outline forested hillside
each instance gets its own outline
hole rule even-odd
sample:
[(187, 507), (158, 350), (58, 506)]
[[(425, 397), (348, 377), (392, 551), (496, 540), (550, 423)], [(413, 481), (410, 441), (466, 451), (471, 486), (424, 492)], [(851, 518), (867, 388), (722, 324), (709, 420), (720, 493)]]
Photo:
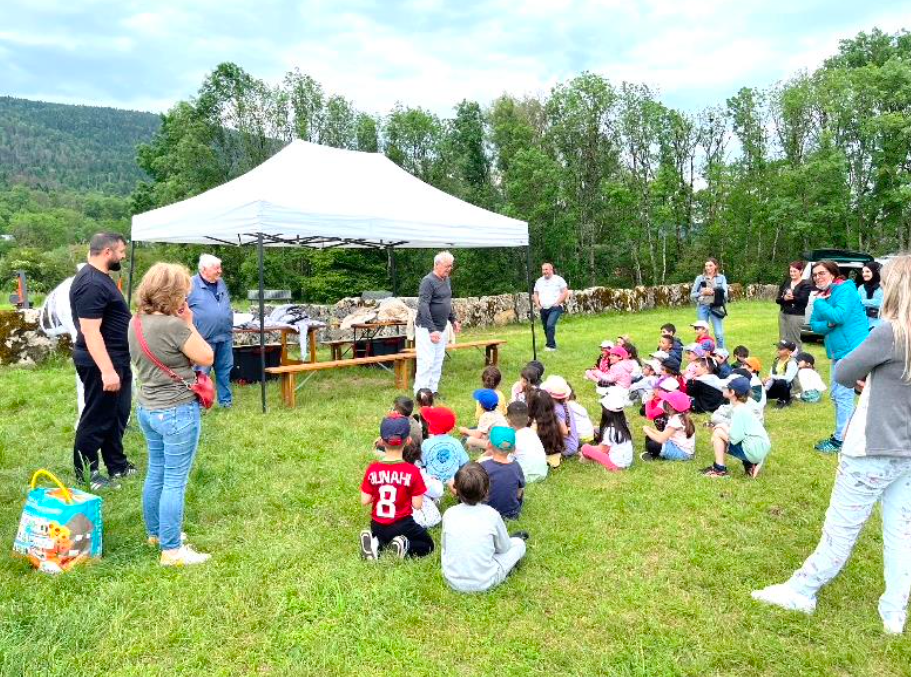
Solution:
[(0, 96), (0, 172), (9, 183), (19, 183), (54, 190), (94, 191), (110, 194), (128, 195), (145, 175), (136, 162), (136, 148), (139, 143), (148, 142), (160, 127), (160, 116), (148, 113), (97, 107), (56, 104)]
[[(315, 79), (294, 69), (279, 84), (263, 81), (232, 62), (218, 65), (202, 82), (195, 98), (179, 102), (161, 118), (104, 109), (76, 108), (0, 99), (0, 126), (0, 154), (33, 146), (41, 152), (19, 151), (20, 165), (34, 167), (15, 176), (0, 155), (7, 183), (0, 174), (0, 231), (14, 238), (0, 244), (0, 285), (16, 267), (29, 269), (38, 287), (54, 285), (81, 248), (71, 249), (94, 228), (105, 226), (129, 233), (129, 215), (200, 194), (259, 165), (293, 139), (385, 155), (422, 180), (471, 203), (528, 221), (534, 264), (549, 259), (573, 287), (647, 285), (693, 280), (707, 256), (718, 257), (730, 281), (771, 282), (783, 278), (788, 264), (810, 248), (841, 247), (881, 254), (911, 248), (911, 32), (888, 34), (875, 30), (847, 39), (814, 73), (801, 72), (764, 88), (747, 87), (698, 111), (675, 110), (661, 101), (660, 93), (641, 83), (613, 82), (599, 73), (582, 72), (539, 96), (504, 95), (491, 102), (455, 102), (453, 116), (444, 119), (414, 102), (379, 115), (358, 110), (345, 95), (327, 92)], [(288, 249), (267, 253), (266, 283), (308, 301), (326, 301), (389, 285), (386, 252)], [(501, 249), (457, 252), (456, 293), (477, 295), (522, 289), (525, 283), (525, 252)], [(235, 292), (256, 286), (255, 258), (247, 251), (212, 247), (225, 261), (226, 280)], [(401, 291), (412, 293), (429, 266), (430, 252), (404, 251), (395, 255)], [(139, 247), (137, 272), (157, 258), (192, 263), (199, 247)], [(21, 182), (50, 187), (49, 176), (69, 176), (55, 185), (101, 192), (24, 191)], [(102, 196), (132, 189), (129, 199)]]

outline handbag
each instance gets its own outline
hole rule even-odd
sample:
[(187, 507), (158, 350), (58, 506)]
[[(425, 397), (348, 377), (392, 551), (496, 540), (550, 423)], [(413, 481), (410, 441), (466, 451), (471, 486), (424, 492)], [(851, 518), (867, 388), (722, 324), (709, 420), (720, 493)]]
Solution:
[(194, 383), (190, 383), (164, 364), (151, 352), (144, 338), (140, 316), (137, 314), (134, 318), (134, 328), (137, 339), (144, 353), (155, 365), (169, 376), (184, 385), (195, 394), (199, 403), (203, 408), (208, 409), (212, 407), (215, 399), (215, 390), (214, 383), (208, 375), (195, 369), (196, 378)]
[[(77, 489), (67, 488), (59, 479), (47, 470), (41, 469), (34, 473), (13, 546), (13, 554), (28, 558), (34, 568), (45, 573), (61, 573), (90, 560), (101, 557), (103, 528), (102, 515), (102, 498)], [(40, 476), (48, 477), (57, 486), (51, 489), (35, 487)]]

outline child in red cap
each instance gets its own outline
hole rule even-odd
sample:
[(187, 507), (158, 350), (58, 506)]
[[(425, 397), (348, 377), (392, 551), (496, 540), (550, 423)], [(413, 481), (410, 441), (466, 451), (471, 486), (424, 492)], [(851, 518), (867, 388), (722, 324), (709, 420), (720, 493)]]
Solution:
[(380, 435), (385, 447), (383, 458), (372, 463), (367, 467), (361, 487), (361, 504), (371, 506), (371, 528), (363, 530), (360, 535), (361, 553), (366, 560), (377, 560), (380, 549), (387, 548), (399, 558), (410, 556), (419, 557), (429, 555), (434, 549), (434, 543), (427, 531), (416, 523), (411, 511), (422, 508), (426, 487), (419, 469), (415, 465), (405, 462), (402, 457), (403, 448), (410, 439), (409, 419), (399, 416), (383, 419), (380, 428)]

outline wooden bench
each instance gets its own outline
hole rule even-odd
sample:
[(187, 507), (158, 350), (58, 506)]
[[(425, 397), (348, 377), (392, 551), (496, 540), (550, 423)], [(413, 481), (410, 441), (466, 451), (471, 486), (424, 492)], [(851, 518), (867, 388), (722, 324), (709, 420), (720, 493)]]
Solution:
[(354, 339), (336, 339), (338, 340), (323, 341), (319, 344), (329, 347), (331, 354), (331, 359), (334, 361), (342, 360), (345, 349), (354, 345)]
[(306, 363), (266, 368), (266, 373), (279, 375), (281, 379), (280, 383), (282, 398), (286, 406), (295, 407), (295, 395), (296, 391), (295, 376), (300, 373), (342, 368), (354, 366), (394, 362), (394, 368), (395, 384), (397, 388), (407, 391), (409, 386), (410, 372), (410, 366), (414, 356), (404, 352), (395, 354), (319, 362)]
[[(473, 348), (479, 349), (484, 348), (485, 352), (485, 365), (498, 365), (499, 351), (499, 346), (506, 344), (508, 342), (503, 339), (490, 339), (486, 340), (479, 340), (447, 345), (446, 349), (447, 353), (453, 350), (457, 350)], [(406, 348), (402, 354), (410, 355), (412, 362), (416, 361), (416, 348)]]

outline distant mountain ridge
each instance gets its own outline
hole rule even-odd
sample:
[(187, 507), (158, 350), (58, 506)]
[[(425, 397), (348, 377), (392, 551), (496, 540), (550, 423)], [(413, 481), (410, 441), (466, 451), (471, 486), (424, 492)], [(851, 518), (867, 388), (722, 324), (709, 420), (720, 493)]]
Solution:
[(33, 187), (79, 191), (95, 191), (113, 195), (128, 195), (138, 182), (147, 178), (136, 162), (136, 145), (150, 141), (160, 126), (161, 120), (157, 114), (102, 107), (49, 103), (3, 96), (0, 100), (0, 178), (10, 183), (23, 183)]

